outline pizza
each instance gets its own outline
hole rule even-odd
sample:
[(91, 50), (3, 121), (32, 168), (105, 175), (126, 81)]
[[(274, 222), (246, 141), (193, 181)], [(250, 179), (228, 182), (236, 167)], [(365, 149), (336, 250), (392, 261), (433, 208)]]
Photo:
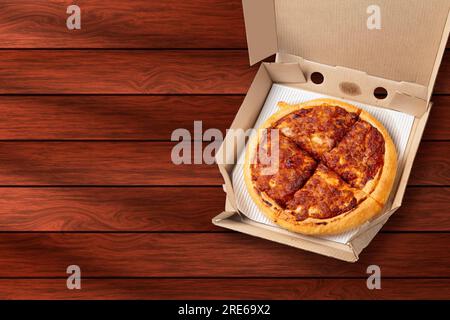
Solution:
[(397, 166), (397, 153), (391, 137), (385, 128), (369, 113), (350, 104), (331, 99), (317, 99), (300, 104), (292, 105), (282, 102), (278, 103), (279, 111), (272, 115), (250, 139), (246, 151), (244, 167), (244, 177), (247, 188), (253, 200), (265, 215), (283, 228), (299, 233), (315, 235), (338, 234), (358, 226), (380, 214), (389, 197), (396, 176)]

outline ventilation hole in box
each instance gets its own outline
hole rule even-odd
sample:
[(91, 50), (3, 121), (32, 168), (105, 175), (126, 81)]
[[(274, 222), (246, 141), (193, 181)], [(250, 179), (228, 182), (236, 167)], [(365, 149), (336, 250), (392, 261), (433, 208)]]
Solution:
[(320, 72), (313, 72), (310, 77), (312, 82), (315, 84), (319, 84), (323, 83), (324, 79), (323, 73), (322, 75)]
[(374, 91), (374, 96), (378, 99), (385, 99), (388, 95), (388, 93), (386, 89), (382, 87), (377, 87)]

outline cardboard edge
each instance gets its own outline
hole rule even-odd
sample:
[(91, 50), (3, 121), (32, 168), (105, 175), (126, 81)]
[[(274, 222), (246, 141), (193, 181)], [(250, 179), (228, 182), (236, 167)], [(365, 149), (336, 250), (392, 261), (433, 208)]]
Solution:
[(302, 83), (306, 82), (306, 78), (299, 64), (297, 63), (263, 63), (264, 66), (269, 74), (271, 78), (274, 83)]
[[(386, 79), (370, 75), (365, 72), (340, 66), (332, 66), (307, 60), (301, 57), (285, 53), (277, 53), (275, 63), (298, 63), (307, 81), (303, 83), (289, 84), (291, 86), (319, 93), (356, 101), (383, 108), (387, 108), (419, 117), (427, 110), (428, 103), (427, 98), (427, 87), (412, 83), (401, 81), (400, 82)], [(381, 86), (387, 90), (388, 96), (384, 99), (379, 99), (374, 96), (374, 89)], [(324, 81), (320, 84), (316, 84), (310, 81), (311, 73), (318, 72), (324, 76)], [(403, 103), (409, 107), (406, 110)]]
[(413, 115), (418, 116), (422, 115), (426, 108), (427, 104), (427, 100), (416, 97), (397, 90), (395, 91), (392, 98), (389, 103), (388, 107), (393, 108), (391, 109), (401, 110), (403, 106), (408, 106), (411, 111), (412, 111)]
[(342, 244), (338, 244), (334, 242), (322, 239), (318, 239), (318, 241), (299, 236), (287, 234), (285, 230), (261, 224), (250, 220), (239, 215), (235, 212), (228, 212), (224, 211), (211, 220), (214, 225), (253, 236), (297, 248), (316, 253), (348, 262), (355, 262), (358, 260), (358, 256), (350, 245)]
[(398, 187), (397, 192), (393, 201), (393, 207), (400, 207), (404, 196), (411, 171), (422, 137), (432, 106), (432, 102), (430, 102), (427, 112), (418, 120), (417, 125), (414, 132), (412, 137), (410, 137), (411, 141), (409, 148), (405, 152), (407, 155), (400, 179), (398, 183)]
[[(271, 88), (273, 83), (265, 67), (261, 65), (237, 113), (229, 129), (248, 128), (253, 128), (259, 113), (259, 112), (253, 117), (248, 117), (249, 110), (256, 104), (262, 106)], [(233, 131), (227, 130), (227, 133), (215, 157), (215, 161), (224, 180), (224, 190), (230, 198), (231, 205), (235, 208), (237, 207), (230, 174), (232, 170), (237, 162), (238, 156), (242, 150), (235, 148), (235, 139), (245, 139), (245, 137), (237, 137), (238, 131), (234, 130)], [(240, 147), (245, 148), (245, 142)]]
[[(278, 41), (278, 31), (276, 17), (275, 0), (242, 0), (246, 36), (247, 40), (250, 63), (252, 65), (275, 53), (280, 54), (280, 47)], [(423, 104), (420, 99), (424, 100), (426, 105), (429, 103), (438, 72), (449, 36), (450, 30), (450, 8), (447, 14), (447, 19), (443, 28), (441, 38), (429, 79), (427, 84), (423, 85), (425, 89), (425, 96), (407, 93), (407, 97), (401, 97), (394, 100), (393, 106), (398, 105), (397, 103), (403, 99), (409, 99), (412, 104), (415, 108), (420, 108)], [(402, 94), (404, 93), (398, 90), (398, 93)], [(387, 81), (392, 81), (394, 80), (384, 79)], [(396, 94), (393, 90), (392, 95)], [(366, 102), (372, 104), (374, 102)]]
[(373, 239), (378, 233), (390, 217), (386, 217), (383, 221), (377, 224), (366, 230), (366, 232), (354, 238), (348, 243), (359, 260), (359, 256), (364, 249), (370, 244)]
[(433, 66), (432, 72), (429, 80), (428, 89), (427, 101), (429, 102), (431, 98), (439, 69), (441, 64), (446, 47), (449, 38), (450, 30), (450, 9), (449, 9), (445, 26), (444, 27), (438, 51), (435, 58), (435, 62)]
[(274, 54), (278, 51), (278, 43), (276, 27), (275, 9), (273, 0), (242, 0), (245, 27), (250, 65), (252, 65)]
[(358, 241), (357, 239), (364, 236), (365, 234), (374, 228), (378, 226), (382, 227), (386, 222), (399, 208), (399, 206), (394, 208), (388, 209), (384, 209), (383, 208), (384, 212), (371, 221), (367, 222), (362, 226), (359, 229), (349, 240), (348, 243), (353, 246), (354, 242), (354, 241)]

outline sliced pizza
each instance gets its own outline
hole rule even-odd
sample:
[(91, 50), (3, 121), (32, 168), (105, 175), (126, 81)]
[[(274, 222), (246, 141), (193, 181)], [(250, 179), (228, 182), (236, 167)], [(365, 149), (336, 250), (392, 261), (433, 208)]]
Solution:
[(381, 203), (385, 203), (396, 174), (396, 152), (393, 143), (386, 130), (371, 116), (367, 113), (363, 112), (360, 119), (347, 133), (340, 143), (332, 150), (323, 155), (323, 160), (326, 165), (333, 170), (352, 186), (361, 190), (369, 194)]
[(323, 100), (319, 103), (309, 104), (303, 104), (299, 110), (295, 105), (291, 105), (284, 103), (279, 103), (279, 106), (288, 110), (297, 109), (298, 110), (290, 113), (278, 120), (273, 126), (279, 128), (283, 134), (295, 141), (301, 148), (317, 159), (321, 158), (322, 154), (332, 149), (343, 137), (348, 130), (358, 119), (359, 110), (352, 106), (341, 104), (340, 106), (332, 105), (328, 100)]
[(343, 230), (347, 230), (355, 227), (372, 216), (374, 212), (378, 212), (381, 208), (379, 204), (362, 191), (352, 187), (344, 181), (335, 173), (322, 164), (319, 164), (315, 172), (304, 186), (295, 193), (291, 200), (287, 202), (286, 209), (277, 216), (276, 222), (282, 226), (292, 231), (310, 234), (335, 233)]
[(278, 130), (263, 130), (261, 136), (260, 141), (252, 157), (251, 170), (251, 179), (255, 189), (264, 197), (267, 205), (274, 205), (272, 199), (280, 206), (284, 206), (286, 202), (308, 179), (312, 174), (316, 166), (316, 161), (299, 148), (296, 144), (278, 132)]
[(312, 177), (308, 181), (305, 186), (296, 192), (291, 200), (287, 204), (287, 209), (292, 210), (295, 214), (296, 221), (301, 221), (310, 217), (320, 219), (328, 219), (353, 209), (363, 199), (367, 198), (367, 195), (361, 191), (352, 187), (345, 182), (335, 173), (322, 164), (320, 164)]
[[(247, 147), (246, 158), (244, 166), (244, 178), (250, 195), (262, 212), (272, 220), (288, 230), (308, 234), (336, 234), (358, 226), (379, 214), (388, 200), (396, 174), (397, 157), (394, 145), (387, 131), (376, 119), (366, 112), (346, 103), (329, 99), (319, 99), (296, 105), (281, 104), (281, 109), (270, 117), (260, 129), (276, 132), (279, 139), (278, 157), (274, 157), (270, 150), (273, 143), (271, 135), (253, 135)], [(273, 168), (274, 163), (278, 170), (267, 174), (267, 167)]]

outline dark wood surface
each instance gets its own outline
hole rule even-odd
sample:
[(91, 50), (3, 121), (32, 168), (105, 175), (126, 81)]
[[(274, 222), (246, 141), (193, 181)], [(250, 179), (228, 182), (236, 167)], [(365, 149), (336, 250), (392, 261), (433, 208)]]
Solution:
[[(245, 94), (257, 71), (257, 66), (248, 67), (248, 55), (246, 50), (81, 50), (66, 50), (62, 51), (46, 50), (8, 50), (0, 52), (0, 60), (2, 64), (0, 71), (0, 94), (163, 94)], [(450, 94), (450, 79), (444, 75), (450, 74), (450, 62), (446, 58), (442, 63), (434, 91), (438, 94)]]
[[(71, 231), (94, 231), (150, 232), (165, 231), (178, 232), (187, 231), (191, 232), (226, 231), (211, 224), (213, 214), (222, 210), (224, 205), (224, 194), (221, 186), (207, 187), (179, 187), (175, 186), (167, 187), (129, 187), (6, 187), (0, 188), (0, 231)], [(431, 231), (450, 232), (450, 219), (448, 219), (448, 209), (450, 205), (450, 188), (444, 187), (431, 188), (410, 186), (407, 189), (403, 205), (381, 231)], [(177, 199), (176, 203), (171, 199)]]
[[(241, 0), (206, 0), (184, 1), (170, 0), (158, 1), (136, 0), (131, 1), (109, 0), (106, 6), (103, 1), (81, 0), (74, 2), (63, 0), (2, 0), (0, 16), (2, 23), (0, 27), (0, 42), (4, 48), (206, 48), (246, 48), (245, 34)], [(68, 31), (64, 23), (67, 17), (66, 9), (69, 4), (77, 4), (82, 10), (82, 29), (75, 32)]]
[[(0, 118), (0, 140), (164, 140), (169, 141), (173, 130), (180, 128), (193, 129), (193, 121), (202, 120), (203, 131), (212, 128), (220, 129), (224, 134), (226, 128), (230, 126), (245, 95), (105, 95), (23, 96), (0, 96), (0, 114), (5, 114), (9, 116)], [(424, 140), (450, 140), (450, 96), (444, 95), (434, 95), (433, 100), (433, 106), (430, 118), (423, 136)]]
[(14, 232), (0, 239), (0, 249), (2, 256), (0, 263), (0, 277), (26, 277), (32, 275), (38, 277), (49, 277), (64, 276), (67, 266), (78, 263), (85, 277), (255, 277), (357, 277), (366, 276), (367, 265), (380, 264), (384, 277), (450, 277), (450, 252), (447, 247), (450, 240), (450, 233), (382, 233), (377, 236), (361, 255), (358, 263), (349, 263), (238, 233), (224, 232), (201, 232), (111, 233), (28, 233)]
[[(193, 121), (202, 120), (203, 131), (213, 127), (219, 129), (224, 133), (226, 128), (230, 125), (243, 100), (243, 95), (138, 95), (95, 95), (33, 96), (0, 96), (0, 114), (8, 114), (8, 117), (0, 118), (0, 140), (63, 140), (170, 140), (171, 134), (177, 128), (193, 129)], [(437, 112), (441, 111), (439, 116), (450, 120), (450, 99), (437, 105)], [(434, 134), (439, 135), (445, 134), (446, 126), (437, 124)]]
[[(171, 299), (218, 298), (351, 299), (450, 298), (450, 208), (450, 50), (446, 51), (433, 96), (434, 105), (412, 171), (403, 204), (364, 252), (357, 263), (350, 264), (222, 229), (211, 225), (211, 218), (223, 210), (225, 198), (220, 175), (214, 165), (174, 165), (170, 162), (171, 132), (178, 127), (192, 130), (194, 120), (203, 120), (203, 129), (218, 128), (223, 132), (231, 123), (258, 68), (249, 67), (240, 0), (150, 1), (77, 1), (82, 10), (82, 30), (68, 31), (65, 25), (67, 1), (0, 0), (0, 298), (46, 298)], [(82, 272), (82, 290), (66, 290), (66, 267), (72, 264), (80, 265)], [(367, 290), (366, 269), (369, 264), (381, 265), (382, 290)]]
[[(132, 141), (50, 141), (2, 141), (0, 145), (0, 185), (15, 186), (88, 185), (220, 185), (223, 180), (216, 166), (204, 164), (173, 164), (171, 160), (171, 150), (178, 142)], [(409, 182), (413, 185), (450, 185), (450, 159), (448, 155), (448, 143), (444, 141), (424, 141), (419, 148)], [(182, 143), (188, 145), (190, 141)]]
[(87, 279), (82, 282), (82, 290), (67, 290), (65, 286), (66, 278), (62, 279), (5, 279), (0, 282), (0, 295), (5, 298), (16, 299), (75, 299), (179, 299), (231, 299), (235, 300), (260, 299), (368, 299), (447, 299), (450, 294), (450, 279), (387, 279), (383, 281), (382, 290), (368, 290), (365, 283), (365, 279), (300, 279), (296, 278), (286, 279), (273, 278), (269, 279), (209, 279), (156, 279), (152, 278), (122, 279)]

